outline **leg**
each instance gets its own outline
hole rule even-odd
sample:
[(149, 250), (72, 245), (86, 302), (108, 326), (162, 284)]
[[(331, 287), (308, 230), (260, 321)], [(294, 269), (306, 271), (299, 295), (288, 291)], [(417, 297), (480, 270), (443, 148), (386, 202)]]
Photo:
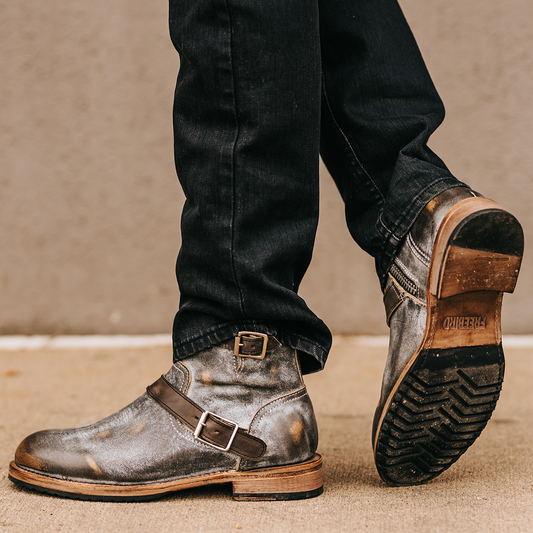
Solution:
[(444, 110), (396, 0), (346, 2), (338, 0), (321, 3), (322, 56), (324, 74), (321, 153), (345, 201), (348, 226), (355, 240), (376, 259), (391, 332), (389, 352), (373, 428), (373, 445), (378, 473), (388, 483), (398, 485), (423, 483), (435, 477), (455, 462), (477, 438), (494, 410), (503, 378), (503, 353), (501, 347), (500, 312), (502, 292), (514, 290), (523, 250), (523, 237), (519, 222), (493, 202), (479, 197), (451, 175), (442, 162), (425, 144), (444, 116)]
[[(175, 112), (177, 169), (187, 198), (182, 220), (183, 246), (176, 266), (183, 300), (174, 325), (175, 365), (139, 398), (125, 408), (94, 424), (77, 428), (38, 432), (26, 438), (19, 446), (10, 468), (10, 479), (23, 486), (72, 498), (106, 500), (152, 500), (172, 491), (213, 483), (232, 482), (234, 498), (247, 500), (311, 498), (322, 492), (322, 462), (316, 451), (318, 437), (314, 412), (300, 372), (300, 358), (312, 370), (322, 365), (331, 341), (329, 331), (295, 293), (309, 261), (317, 222), (320, 81), (317, 8), (313, 1), (171, 0), (171, 38), (181, 54), (181, 68), (177, 86)], [(309, 354), (304, 360), (296, 348)]]
[[(282, 342), (313, 356), (305, 361), (306, 368), (316, 370), (323, 364), (330, 345), (330, 333), (296, 293), (310, 260), (318, 219), (318, 171), (320, 88), (320, 60), (317, 5), (313, 0), (262, 2), (212, 0), (201, 2), (171, 2), (171, 36), (182, 57), (174, 111), (176, 166), (187, 199), (182, 220), (183, 241), (177, 264), (181, 301), (174, 327), (175, 360), (179, 360), (209, 346), (226, 340), (241, 330), (252, 330), (277, 335)], [(198, 19), (206, 21), (203, 25), (187, 23)], [(214, 16), (217, 24), (208, 24)]]
[(401, 241), (426, 203), (443, 190), (462, 185), (448, 170), (444, 164), (427, 146), (428, 139), (444, 118), (444, 108), (431, 80), (414, 39), (396, 0), (360, 0), (356, 1), (334, 0), (320, 2), (320, 14), (323, 69), (323, 89), (321, 154), (345, 201), (348, 228), (358, 244), (375, 258), (377, 271), (383, 287), (393, 257)]

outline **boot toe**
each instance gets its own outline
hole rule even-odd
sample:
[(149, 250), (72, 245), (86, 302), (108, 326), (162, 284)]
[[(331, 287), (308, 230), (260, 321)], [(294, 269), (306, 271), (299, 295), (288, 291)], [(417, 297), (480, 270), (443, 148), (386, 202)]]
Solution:
[(18, 446), (15, 453), (15, 462), (20, 466), (29, 469), (36, 470), (40, 472), (48, 472), (50, 469), (50, 464), (46, 457), (48, 455), (46, 452), (48, 447), (44, 443), (48, 440), (47, 435), (50, 431), (39, 431), (28, 436)]
[(25, 469), (56, 477), (72, 478), (88, 480), (99, 479), (102, 475), (102, 471), (90, 454), (85, 452), (82, 448), (70, 446), (66, 447), (64, 442), (65, 430), (47, 430), (31, 434), (20, 443), (15, 453), (15, 461), (17, 465)]

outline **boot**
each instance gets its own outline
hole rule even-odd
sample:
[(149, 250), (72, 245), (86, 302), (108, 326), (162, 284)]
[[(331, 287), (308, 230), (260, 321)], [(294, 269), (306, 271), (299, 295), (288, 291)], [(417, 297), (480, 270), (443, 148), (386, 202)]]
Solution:
[(258, 333), (243, 332), (227, 343), (202, 351), (175, 365), (131, 404), (99, 422), (77, 428), (42, 431), (29, 435), (19, 446), (9, 470), (9, 478), (17, 485), (65, 497), (87, 500), (135, 501), (155, 499), (173, 491), (209, 484), (232, 482), (234, 500), (288, 500), (314, 497), (322, 493), (322, 460), (316, 452), (318, 436), (314, 412), (299, 369), (298, 355), (295, 350), (281, 345), (275, 338)]
[(429, 203), (419, 216), (402, 244), (389, 272), (384, 298), (390, 332), (390, 342), (381, 395), (374, 419), (372, 439), (376, 466), (382, 479), (390, 485), (413, 485), (429, 481), (451, 466), (477, 438), (486, 425), (496, 405), (503, 381), (504, 367), (500, 324), (502, 293), (514, 291), (523, 253), (523, 232), (517, 220), (493, 201), (480, 197), (467, 188), (455, 188), (442, 193)]

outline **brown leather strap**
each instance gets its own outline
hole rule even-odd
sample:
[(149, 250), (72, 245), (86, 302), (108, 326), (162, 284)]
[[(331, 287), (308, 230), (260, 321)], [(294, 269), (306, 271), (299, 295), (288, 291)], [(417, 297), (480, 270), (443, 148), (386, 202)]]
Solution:
[(393, 282), (386, 290), (384, 294), (384, 303), (386, 311), (386, 315), (387, 325), (390, 325), (390, 320), (394, 312), (397, 308), (407, 297), (406, 293), (403, 291), (401, 291)]
[(248, 460), (257, 461), (263, 456), (266, 450), (266, 444), (261, 440), (251, 435), (231, 421), (226, 420), (215, 414), (204, 410), (168, 382), (162, 375), (155, 383), (147, 387), (148, 394), (186, 427), (194, 433), (197, 440), (216, 448), (233, 453)]

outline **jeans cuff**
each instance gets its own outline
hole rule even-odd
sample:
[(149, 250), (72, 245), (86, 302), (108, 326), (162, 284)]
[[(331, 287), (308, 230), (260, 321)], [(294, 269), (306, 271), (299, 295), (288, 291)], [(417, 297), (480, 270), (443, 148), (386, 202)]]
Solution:
[(308, 374), (316, 372), (323, 368), (331, 346), (331, 337), (315, 341), (295, 332), (288, 331), (272, 324), (268, 324), (255, 321), (244, 321), (236, 323), (228, 323), (215, 327), (192, 339), (180, 339), (177, 334), (173, 332), (173, 363), (184, 360), (198, 352), (220, 344), (238, 335), (239, 331), (250, 331), (275, 336), (283, 345), (292, 347), (299, 352), (302, 374)]
[(445, 191), (457, 187), (470, 187), (451, 176), (432, 183), (418, 194), (413, 200), (405, 215), (393, 231), (383, 225), (381, 229), (381, 233), (386, 244), (383, 255), (376, 259), (376, 267), (382, 290), (384, 289), (387, 279), (389, 269), (405, 237), (423, 209), (434, 198)]

